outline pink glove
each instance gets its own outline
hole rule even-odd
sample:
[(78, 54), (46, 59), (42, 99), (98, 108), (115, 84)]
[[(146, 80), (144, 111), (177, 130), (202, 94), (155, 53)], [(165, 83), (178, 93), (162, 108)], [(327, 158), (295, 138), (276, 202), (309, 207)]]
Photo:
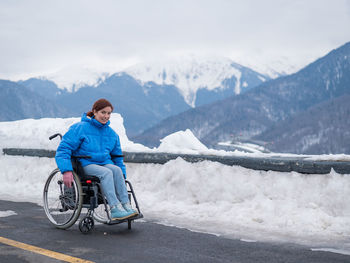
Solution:
[(73, 175), (72, 171), (67, 171), (63, 173), (63, 181), (65, 186), (71, 188), (72, 186), (73, 179)]

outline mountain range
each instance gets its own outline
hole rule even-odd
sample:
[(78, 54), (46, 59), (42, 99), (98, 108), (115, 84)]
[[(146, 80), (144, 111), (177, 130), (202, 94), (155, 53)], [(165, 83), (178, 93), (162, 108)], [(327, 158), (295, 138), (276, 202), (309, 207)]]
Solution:
[(350, 153), (350, 93), (336, 98), (328, 100), (311, 107), (307, 110), (299, 113), (294, 116), (276, 124), (271, 127), (266, 131), (253, 139), (268, 142), (267, 147), (272, 151), (284, 152), (286, 153), (291, 152), (299, 154), (318, 154), (341, 153)]
[[(150, 146), (156, 146), (161, 138), (179, 130), (191, 129), (194, 134), (205, 144), (215, 148), (219, 142), (237, 140), (265, 140), (265, 143), (275, 151), (301, 153), (350, 153), (350, 143), (348, 139), (349, 123), (349, 113), (348, 109), (350, 89), (350, 43), (347, 43), (312, 63), (296, 73), (265, 82), (258, 86), (244, 93), (209, 104), (198, 107), (168, 118), (132, 139)], [(305, 116), (309, 116), (308, 120)]]
[(54, 117), (59, 116), (65, 116), (69, 113), (67, 110), (52, 102), (43, 96), (39, 95), (39, 94), (28, 89), (22, 85), (15, 82), (4, 80), (0, 80), (0, 121), (6, 121), (23, 119), (28, 118)]
[(16, 82), (0, 79), (0, 120), (4, 121), (28, 118), (80, 116), (82, 112), (88, 111), (95, 100), (102, 97), (109, 99), (115, 107), (115, 111), (121, 113), (129, 137), (133, 140), (149, 146), (157, 146), (162, 138), (176, 131), (190, 129), (206, 146), (216, 148), (219, 142), (250, 141), (260, 142), (271, 151), (314, 154), (327, 153), (350, 153), (350, 111), (349, 107), (350, 85), (350, 43), (346, 43), (295, 73), (273, 79), (228, 60), (196, 60), (191, 58), (184, 63), (178, 61), (168, 64), (137, 65), (125, 71), (103, 76), (94, 84), (85, 84), (81, 82), (70, 90), (60, 88), (54, 81), (43, 78), (35, 78)]
[(220, 57), (212, 57), (204, 58), (191, 55), (167, 61), (154, 61), (150, 64), (138, 64), (127, 69), (126, 73), (132, 76), (143, 83), (152, 82), (161, 85), (172, 85), (178, 88), (179, 92), (184, 98), (186, 103), (192, 107), (203, 105), (217, 100), (225, 98), (231, 95), (243, 93), (248, 90), (271, 78), (266, 75), (260, 74), (248, 68), (238, 64), (229, 59)]
[[(109, 99), (115, 107), (115, 111), (122, 115), (128, 136), (134, 136), (155, 125), (161, 120), (194, 107), (222, 99), (232, 95), (242, 94), (252, 88), (259, 85), (270, 78), (227, 59), (219, 59), (215, 61), (208, 59), (192, 59), (190, 60), (167, 63), (162, 67), (158, 66), (138, 65), (123, 72), (118, 72), (99, 79), (96, 84), (83, 85), (80, 83), (69, 90), (60, 88), (56, 83), (45, 78), (33, 78), (17, 82), (3, 81), (3, 88), (0, 92), (4, 100), (18, 107), (16, 115), (10, 115), (0, 110), (0, 120), (13, 120), (27, 118), (54, 117), (65, 117), (80, 116), (83, 112), (87, 112), (95, 100), (103, 97)], [(21, 100), (22, 104), (15, 104), (16, 98), (22, 96), (18, 91), (23, 91), (28, 99), (28, 105), (25, 105), (26, 100)], [(17, 86), (17, 91), (7, 98), (6, 83), (12, 87)], [(41, 105), (48, 105), (43, 109), (39, 109)], [(6, 105), (2, 104), (0, 109)]]

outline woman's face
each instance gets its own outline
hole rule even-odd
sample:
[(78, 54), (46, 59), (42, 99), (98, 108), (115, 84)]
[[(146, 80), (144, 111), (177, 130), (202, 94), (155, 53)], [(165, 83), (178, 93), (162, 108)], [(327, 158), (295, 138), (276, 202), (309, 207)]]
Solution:
[(103, 124), (105, 124), (109, 121), (111, 113), (112, 113), (112, 108), (109, 106), (106, 107), (98, 111), (94, 110), (94, 115), (96, 120)]

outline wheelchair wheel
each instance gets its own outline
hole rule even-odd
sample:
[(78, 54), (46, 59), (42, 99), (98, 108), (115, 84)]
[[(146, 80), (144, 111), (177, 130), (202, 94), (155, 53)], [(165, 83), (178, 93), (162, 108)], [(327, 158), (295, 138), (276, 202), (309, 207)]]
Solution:
[(91, 216), (87, 216), (83, 218), (79, 223), (79, 230), (84, 234), (86, 234), (93, 230), (94, 226), (94, 221)]
[(71, 188), (65, 187), (63, 181), (63, 176), (57, 167), (54, 171), (52, 171), (47, 180), (44, 189), (43, 198), (44, 208), (46, 215), (52, 224), (54, 224), (57, 228), (64, 229), (68, 228), (74, 224), (80, 215), (83, 204), (82, 192), (82, 188), (80, 180), (74, 171), (73, 176), (74, 180)]

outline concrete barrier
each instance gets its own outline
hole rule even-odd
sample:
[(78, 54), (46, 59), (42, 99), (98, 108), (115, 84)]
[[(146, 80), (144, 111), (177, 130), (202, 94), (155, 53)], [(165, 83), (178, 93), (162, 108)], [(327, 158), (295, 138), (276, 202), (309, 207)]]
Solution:
[[(328, 174), (333, 168), (337, 173), (344, 174), (350, 174), (350, 161), (316, 161), (305, 159), (305, 157), (297, 157), (293, 158), (289, 157), (275, 157), (263, 158), (239, 156), (225, 156), (203, 155), (182, 154), (164, 153), (132, 152), (123, 152), (124, 156), (124, 161), (127, 163), (149, 163), (162, 164), (180, 157), (186, 161), (192, 163), (204, 161), (212, 161), (221, 163), (227, 165), (238, 165), (249, 169), (269, 171), (268, 170), (283, 172), (290, 172), (294, 171), (299, 173), (310, 174)], [(39, 149), (4, 148), (3, 153), (7, 155), (27, 156), (38, 157), (44, 157), (53, 158), (55, 155), (55, 151), (51, 150)]]

